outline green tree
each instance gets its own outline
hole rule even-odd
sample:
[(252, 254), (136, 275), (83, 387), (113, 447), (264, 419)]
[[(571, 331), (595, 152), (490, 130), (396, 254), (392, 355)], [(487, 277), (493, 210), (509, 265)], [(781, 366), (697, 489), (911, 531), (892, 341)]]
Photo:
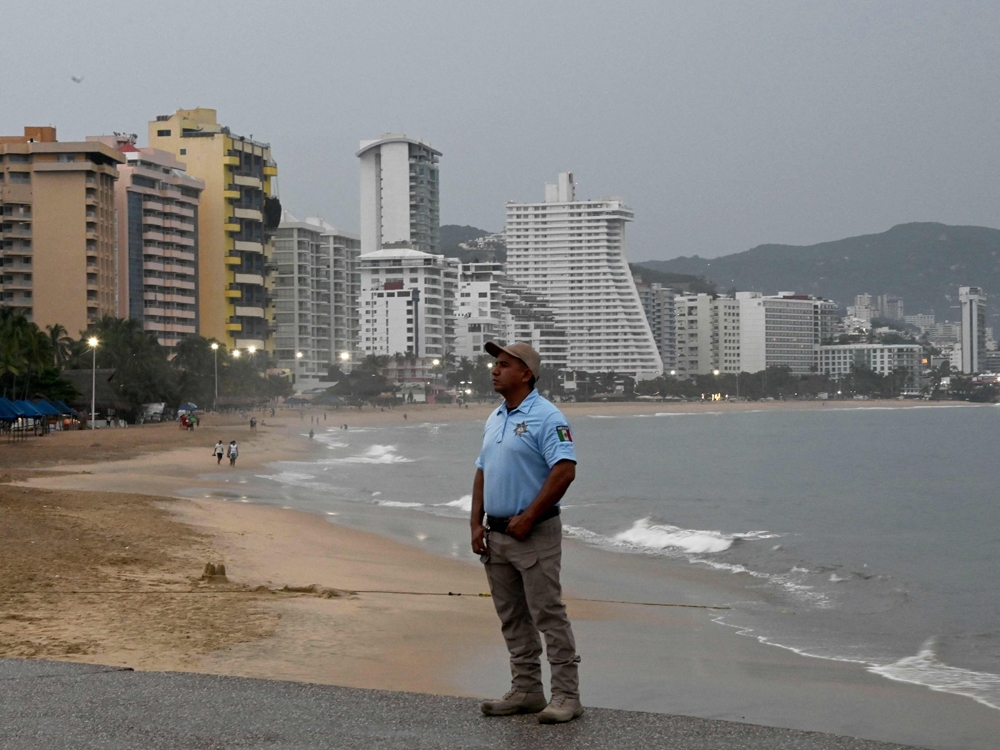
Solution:
[(57, 368), (63, 366), (70, 357), (72, 343), (72, 339), (68, 335), (67, 330), (60, 324), (56, 324), (45, 327), (48, 333), (49, 343), (53, 356), (53, 360), (52, 364)]
[(175, 374), (169, 363), (166, 349), (160, 345), (154, 334), (144, 331), (140, 321), (104, 316), (93, 324), (72, 349), (69, 367), (79, 369), (91, 368), (93, 354), (86, 342), (93, 335), (99, 342), (96, 351), (96, 367), (115, 369), (112, 386), (120, 400), (127, 404), (126, 416), (135, 420), (145, 403), (158, 402), (178, 403)]

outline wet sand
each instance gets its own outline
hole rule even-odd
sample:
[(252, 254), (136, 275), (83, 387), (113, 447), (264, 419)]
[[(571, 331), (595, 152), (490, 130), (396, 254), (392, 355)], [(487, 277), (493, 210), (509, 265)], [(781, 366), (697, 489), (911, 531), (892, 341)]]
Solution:
[[(77, 516), (87, 521), (95, 555), (62, 559), (67, 531), (54, 518), (22, 533), (14, 546), (24, 552), (5, 569), (57, 590), (59, 571), (74, 570), (72, 585), (110, 586), (123, 576), (139, 590), (187, 586), (192, 604), (152, 610), (148, 605), (123, 607), (110, 597), (80, 598), (72, 608), (42, 603), (43, 596), (0, 597), (0, 655), (25, 655), (161, 669), (288, 679), (351, 686), (483, 696), (506, 689), (505, 654), (496, 619), (481, 567), (431, 555), (408, 545), (330, 523), (328, 519), (301, 512), (215, 500), (172, 499), (192, 484), (211, 486), (201, 475), (218, 473), (218, 488), (233, 488), (209, 454), (216, 430), (233, 431), (237, 426), (213, 425), (209, 416), (197, 446), (172, 439), (173, 425), (139, 428), (163, 433), (142, 443), (158, 447), (126, 462), (68, 463), (59, 441), (79, 441), (79, 433), (41, 439), (29, 472), (15, 466), (0, 447), (0, 466), (25, 482), (2, 488), (0, 523), (5, 532), (15, 527), (6, 493), (18, 493), (19, 504), (63, 505), (72, 498)], [(612, 558), (607, 553), (567, 540), (565, 562), (568, 604), (582, 652), (585, 700), (592, 705), (662, 711), (822, 731), (942, 748), (993, 748), (1000, 725), (1000, 713), (967, 699), (890, 681), (867, 672), (859, 665), (809, 658), (761, 644), (713, 622), (713, 610), (645, 607), (579, 601), (602, 589), (601, 572)], [(636, 575), (660, 575), (659, 600), (720, 605), (738, 592), (717, 575), (678, 565), (667, 568), (641, 556), (614, 557), (615, 568), (635, 568)], [(317, 415), (277, 414), (281, 426), (243, 433), (241, 468), (283, 459), (308, 460), (316, 448), (303, 437)], [(493, 405), (474, 405), (467, 409), (428, 406), (404, 409), (328, 412), (322, 427), (401, 422), (404, 410), (411, 420), (440, 422), (483, 418)], [(567, 416), (758, 408), (844, 408), (807, 402), (774, 402), (762, 404), (565, 404)], [(137, 521), (128, 536), (146, 532), (142, 545), (163, 553), (145, 562), (124, 562), (116, 556), (123, 537), (113, 535), (127, 513)], [(197, 581), (205, 560), (225, 562), (233, 594), (196, 593), (211, 586)], [(134, 427), (90, 437), (103, 442), (97, 460), (111, 451), (128, 452)], [(52, 552), (44, 565), (32, 564), (34, 549), (43, 539)], [(110, 622), (117, 623), (115, 643), (93, 637)], [(839, 402), (846, 405), (905, 406), (910, 402)], [(312, 584), (318, 588), (300, 593), (271, 593), (286, 586), (300, 588)], [(159, 625), (154, 634), (139, 626), (153, 617)], [(202, 620), (183, 608), (196, 604), (205, 614)], [(92, 458), (82, 447), (73, 460)]]

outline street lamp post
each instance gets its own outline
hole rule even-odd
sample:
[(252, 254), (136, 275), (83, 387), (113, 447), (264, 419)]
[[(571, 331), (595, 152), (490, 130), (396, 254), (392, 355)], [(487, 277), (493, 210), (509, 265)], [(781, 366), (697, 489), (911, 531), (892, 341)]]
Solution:
[(215, 399), (213, 403), (213, 411), (217, 411), (218, 389), (218, 354), (219, 344), (216, 342), (212, 342), (211, 347), (214, 353), (214, 363), (215, 385)]
[(89, 337), (88, 344), (92, 349), (93, 354), (92, 367), (92, 389), (91, 412), (91, 430), (96, 429), (96, 350), (99, 344), (98, 337)]
[(293, 385), (297, 384), (297, 379), (299, 367), (299, 363), (304, 355), (300, 350), (295, 353), (296, 361), (296, 366), (295, 371), (293, 374)]

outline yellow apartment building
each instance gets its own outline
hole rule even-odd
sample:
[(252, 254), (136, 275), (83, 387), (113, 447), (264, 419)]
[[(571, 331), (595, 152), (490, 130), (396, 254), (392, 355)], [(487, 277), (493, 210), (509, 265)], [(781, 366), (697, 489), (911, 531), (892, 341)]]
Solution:
[[(201, 335), (219, 340), (231, 348), (243, 349), (253, 347), (273, 352), (275, 333), (271, 292), (272, 246), (270, 233), (280, 220), (280, 209), (272, 198), (272, 186), (277, 170), (269, 145), (237, 135), (218, 123), (216, 109), (197, 108), (160, 116), (149, 123), (149, 144), (151, 148), (171, 153), (186, 166), (187, 174), (204, 182), (200, 201), (198, 225), (199, 253), (198, 291), (200, 328)], [(273, 226), (265, 226), (265, 215), (274, 217)]]
[(125, 160), (118, 151), (98, 142), (57, 142), (55, 127), (25, 127), (23, 136), (0, 136), (0, 304), (19, 310), (41, 327), (61, 323), (73, 337), (78, 335), (102, 315), (116, 315), (118, 307), (115, 244), (115, 194), (116, 166)]

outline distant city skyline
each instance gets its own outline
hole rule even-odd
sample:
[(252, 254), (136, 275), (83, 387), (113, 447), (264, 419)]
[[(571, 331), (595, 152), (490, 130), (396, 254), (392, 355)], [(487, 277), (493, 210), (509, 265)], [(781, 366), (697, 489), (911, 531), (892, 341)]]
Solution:
[[(597, 2), (470, 4), (372, 2), (359, 5), (243, 3), (238, 7), (181, 0), (165, 8), (135, 7), (124, 13), (112, 2), (43, 1), (4, 9), (6, 22), (25, 32), (10, 36), (0, 53), (0, 80), (8, 105), (0, 110), (0, 132), (19, 133), (25, 125), (56, 125), (62, 141), (113, 131), (144, 133), (147, 120), (178, 108), (214, 107), (234, 131), (266, 139), (281, 166), (280, 197), (297, 215), (322, 215), (344, 231), (359, 232), (358, 140), (398, 131), (425, 140), (448, 156), (441, 169), (441, 224), (469, 224), (496, 232), (503, 227), (505, 201), (538, 201), (538, 186), (556, 172), (573, 169), (588, 198), (619, 195), (636, 214), (630, 229), (629, 259), (635, 261), (696, 254), (712, 258), (769, 242), (802, 245), (876, 232), (911, 220), (1000, 227), (1000, 152), (992, 124), (997, 118), (1000, 62), (994, 54), (1000, 7), (990, 3), (824, 4), (627, 3), (617, 6), (612, 24)], [(260, 25), (261, 44), (221, 44), (236, 22)], [(59, 18), (59, 24), (36, 25), (39, 17)], [(37, 55), (41, 43), (59, 55)]]

